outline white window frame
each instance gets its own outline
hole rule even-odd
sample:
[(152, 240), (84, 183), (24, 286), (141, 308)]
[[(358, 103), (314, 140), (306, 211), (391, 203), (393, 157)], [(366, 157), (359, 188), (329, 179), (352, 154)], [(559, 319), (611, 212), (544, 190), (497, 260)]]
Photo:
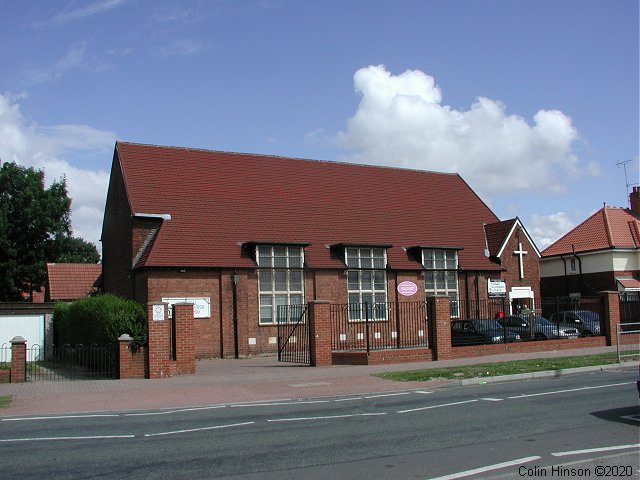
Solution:
[[(304, 303), (304, 246), (284, 245), (256, 245), (256, 261), (258, 268), (258, 325), (263, 326), (277, 325), (277, 307), (284, 305), (300, 305)], [(282, 319), (282, 321), (289, 322), (291, 318)]]
[[(347, 267), (347, 295), (349, 306), (349, 322), (365, 321), (368, 317), (369, 321), (387, 321), (389, 317), (387, 311), (387, 277), (386, 273), (387, 259), (386, 247), (345, 247), (344, 260)], [(368, 310), (361, 307), (366, 303), (372, 306)]]
[[(422, 264), (425, 270), (424, 274), (425, 282), (425, 295), (445, 295), (449, 296), (451, 305), (451, 318), (458, 318), (460, 309), (459, 304), (458, 251), (454, 249), (438, 248), (422, 248)], [(444, 254), (443, 258), (438, 258), (438, 254)], [(443, 277), (438, 281), (440, 275)], [(429, 254), (433, 251), (433, 255)], [(433, 285), (432, 289), (429, 285)]]

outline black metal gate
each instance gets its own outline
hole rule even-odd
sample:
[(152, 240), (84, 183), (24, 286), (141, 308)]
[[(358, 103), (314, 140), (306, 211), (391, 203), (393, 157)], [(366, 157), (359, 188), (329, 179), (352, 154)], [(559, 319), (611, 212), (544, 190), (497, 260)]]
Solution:
[(307, 305), (284, 305), (277, 307), (277, 327), (278, 349), (278, 361), (311, 365), (310, 340), (310, 332), (307, 317)]
[(116, 347), (104, 347), (93, 345), (86, 347), (82, 345), (65, 345), (61, 347), (53, 346), (42, 348), (36, 344), (27, 349), (27, 363), (26, 367), (27, 381), (58, 381), (81, 380), (112, 379), (117, 378), (117, 352)]

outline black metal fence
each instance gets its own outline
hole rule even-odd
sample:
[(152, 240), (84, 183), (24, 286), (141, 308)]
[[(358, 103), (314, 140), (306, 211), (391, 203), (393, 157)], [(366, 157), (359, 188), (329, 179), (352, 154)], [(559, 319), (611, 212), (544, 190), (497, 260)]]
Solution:
[(620, 323), (623, 324), (640, 323), (640, 297), (637, 295), (627, 295), (620, 299)]
[(283, 305), (277, 307), (277, 329), (278, 351), (278, 360), (282, 362), (299, 363), (310, 365), (311, 363), (309, 328), (307, 320), (307, 305)]
[(78, 345), (51, 346), (45, 349), (38, 345), (33, 345), (27, 348), (27, 363), (26, 367), (27, 381), (54, 381), (79, 380), (112, 379), (117, 377), (117, 352), (116, 347), (103, 347), (95, 345), (88, 346)]
[(332, 350), (339, 351), (366, 351), (386, 349), (397, 349), (421, 347), (428, 347), (433, 344), (431, 336), (432, 332), (429, 321), (430, 302), (404, 302), (335, 304), (331, 306), (332, 342)]

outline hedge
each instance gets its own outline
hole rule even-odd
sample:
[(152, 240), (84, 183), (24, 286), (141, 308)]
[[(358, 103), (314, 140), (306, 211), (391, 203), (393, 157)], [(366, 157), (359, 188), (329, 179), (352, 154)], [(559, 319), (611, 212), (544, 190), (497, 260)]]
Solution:
[(75, 301), (71, 303), (57, 302), (54, 307), (53, 323), (54, 327), (54, 342), (58, 345), (68, 344), (75, 345), (79, 344), (109, 346), (114, 345), (120, 335), (127, 333), (133, 338), (132, 347), (136, 348), (147, 343), (147, 325), (146, 314), (142, 306), (135, 302), (110, 294), (103, 294)]

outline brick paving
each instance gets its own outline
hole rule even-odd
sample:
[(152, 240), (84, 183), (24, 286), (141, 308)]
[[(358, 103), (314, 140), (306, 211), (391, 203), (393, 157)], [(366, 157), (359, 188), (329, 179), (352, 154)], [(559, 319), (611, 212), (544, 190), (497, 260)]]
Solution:
[(241, 359), (214, 359), (197, 361), (196, 375), (183, 375), (162, 379), (93, 380), (87, 381), (46, 381), (17, 384), (0, 384), (0, 395), (12, 395), (10, 407), (0, 410), (0, 417), (137, 410), (182, 408), (221, 404), (243, 403), (328, 396), (343, 396), (440, 387), (454, 382), (438, 381), (402, 383), (378, 378), (370, 375), (377, 372), (435, 368), (522, 359), (567, 356), (615, 351), (615, 347), (595, 347), (586, 349), (510, 354), (440, 361), (368, 366), (310, 367), (279, 363), (275, 356), (264, 356)]

